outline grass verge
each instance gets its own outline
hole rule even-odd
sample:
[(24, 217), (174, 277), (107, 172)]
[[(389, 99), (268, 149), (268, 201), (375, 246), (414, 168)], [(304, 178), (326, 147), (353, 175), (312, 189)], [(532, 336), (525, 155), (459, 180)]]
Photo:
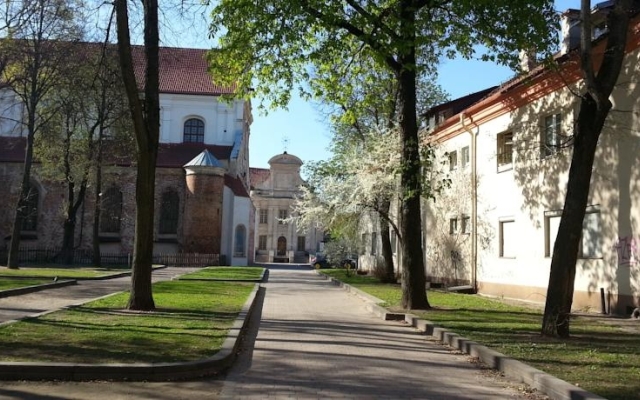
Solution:
[[(476, 341), (573, 384), (604, 397), (617, 400), (640, 398), (640, 346), (639, 321), (636, 326), (597, 315), (576, 316), (572, 320), (572, 336), (568, 341), (540, 337), (541, 311), (530, 308), (506, 304), (498, 300), (487, 299), (480, 296), (428, 291), (428, 297), (433, 310), (412, 313), (453, 331), (469, 339)], [(383, 300), (385, 306), (395, 311), (400, 309), (401, 290), (399, 285), (381, 284), (371, 277), (352, 276), (347, 278), (342, 270), (321, 271)]]
[(25, 287), (39, 285), (47, 283), (52, 283), (52, 280), (48, 279), (20, 279), (4, 278), (0, 277), (0, 291)]
[(34, 268), (28, 267), (22, 267), (19, 269), (11, 269), (4, 267), (0, 267), (0, 276), (33, 277), (48, 277), (52, 278), (56, 276), (60, 278), (91, 278), (106, 277), (112, 275), (119, 274), (130, 271), (127, 269), (107, 269), (85, 268), (50, 268), (38, 267)]
[(224, 280), (258, 280), (262, 275), (264, 268), (260, 267), (208, 267), (192, 273), (184, 275), (179, 278), (180, 280), (199, 279)]
[(124, 309), (129, 293), (122, 293), (67, 310), (53, 313), (0, 327), (0, 346), (3, 350), (0, 361), (28, 361), (100, 363), (176, 362), (197, 360), (212, 356), (220, 349), (230, 328), (253, 288), (254, 284), (220, 282), (184, 281), (168, 281), (153, 284), (154, 299), (157, 309), (152, 312), (132, 312)]

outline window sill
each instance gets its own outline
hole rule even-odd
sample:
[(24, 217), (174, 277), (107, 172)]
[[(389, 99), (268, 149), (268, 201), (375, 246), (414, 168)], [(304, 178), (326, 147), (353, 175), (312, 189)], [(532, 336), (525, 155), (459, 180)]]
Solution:
[(36, 232), (27, 231), (25, 232), (21, 232), (20, 235), (20, 240), (38, 240), (38, 236)]
[(504, 171), (509, 171), (513, 170), (513, 163), (509, 163), (509, 164), (498, 165), (497, 169), (497, 173), (506, 172)]
[(100, 243), (117, 243), (121, 242), (121, 236), (117, 235), (100, 234), (99, 239)]
[(500, 256), (499, 259), (510, 260), (514, 260), (517, 258), (514, 256)]

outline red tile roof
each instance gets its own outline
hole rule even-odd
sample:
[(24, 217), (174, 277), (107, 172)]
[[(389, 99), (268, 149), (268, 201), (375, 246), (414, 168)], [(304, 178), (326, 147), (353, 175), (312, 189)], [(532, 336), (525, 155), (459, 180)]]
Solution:
[(186, 164), (206, 149), (218, 160), (228, 160), (233, 146), (206, 145), (201, 143), (160, 143), (159, 148), (157, 162), (157, 167), (169, 167), (181, 168)]
[[(160, 93), (207, 95), (233, 94), (235, 88), (214, 84), (212, 78), (208, 72), (208, 64), (205, 58), (207, 50), (199, 49), (161, 47), (159, 53)], [(132, 53), (136, 78), (141, 89), (143, 85), (146, 60), (143, 46), (132, 46)]]
[(238, 177), (232, 177), (231, 175), (225, 174), (224, 179), (225, 185), (231, 189), (235, 196), (248, 198), (249, 196), (248, 192), (243, 184), (241, 179)]
[(250, 168), (250, 184), (251, 188), (255, 188), (256, 186), (261, 184), (268, 180), (270, 176), (270, 170), (261, 168)]
[[(173, 168), (181, 168), (204, 150), (205, 148), (219, 160), (228, 160), (233, 146), (206, 145), (199, 143), (160, 143), (159, 148), (157, 162), (157, 167)], [(0, 136), (0, 162), (23, 162), (26, 143), (25, 137), (4, 137)], [(110, 149), (108, 143), (105, 152), (105, 161), (108, 163), (121, 166), (129, 166), (133, 164), (132, 159), (135, 155), (133, 153), (129, 156), (124, 155), (122, 150)]]

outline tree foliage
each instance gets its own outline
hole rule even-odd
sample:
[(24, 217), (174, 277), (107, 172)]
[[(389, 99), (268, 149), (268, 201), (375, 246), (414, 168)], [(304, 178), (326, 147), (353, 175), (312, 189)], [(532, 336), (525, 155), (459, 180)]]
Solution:
[[(219, 37), (219, 46), (210, 53), (209, 61), (215, 76), (237, 85), (240, 91), (253, 87), (262, 98), (273, 105), (287, 105), (292, 90), (299, 82), (308, 80), (313, 69), (349, 62), (344, 58), (345, 53), (366, 51), (377, 65), (388, 70), (396, 79), (398, 94), (398, 125), (401, 138), (401, 170), (399, 175), (401, 198), (399, 209), (402, 237), (402, 305), (407, 308), (428, 309), (425, 282), (424, 259), (421, 240), (420, 207), (421, 182), (418, 134), (416, 79), (424, 71), (428, 71), (441, 56), (459, 53), (468, 57), (473, 55), (475, 45), (482, 44), (490, 51), (481, 57), (514, 64), (517, 51), (523, 48), (547, 49), (553, 41), (551, 21), (555, 18), (552, 0), (445, 1), (409, 0), (325, 2), (318, 0), (296, 0), (285, 2), (270, 0), (222, 0), (213, 10), (212, 35)], [(356, 41), (359, 46), (348, 46)]]
[(76, 4), (62, 0), (40, 0), (29, 3), (29, 18), (8, 32), (10, 36), (4, 39), (2, 44), (5, 60), (1, 79), (13, 92), (24, 108), (24, 116), (18, 121), (26, 135), (25, 159), (12, 230), (8, 262), (9, 268), (17, 268), (21, 229), (29, 193), (33, 155), (33, 145), (36, 134), (56, 115), (56, 110), (44, 106), (45, 100), (71, 68), (68, 57), (72, 52), (73, 42), (81, 38), (81, 30), (76, 18)]

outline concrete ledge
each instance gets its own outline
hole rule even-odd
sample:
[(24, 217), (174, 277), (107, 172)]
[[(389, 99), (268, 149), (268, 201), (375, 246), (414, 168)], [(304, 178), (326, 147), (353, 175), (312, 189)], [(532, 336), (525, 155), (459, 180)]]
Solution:
[(68, 286), (77, 284), (77, 280), (66, 280), (55, 282), (29, 286), (18, 288), (4, 290), (0, 291), (0, 298), (20, 295), (37, 292), (43, 290)]
[(100, 380), (127, 381), (163, 381), (191, 379), (220, 373), (227, 369), (235, 361), (240, 341), (240, 337), (247, 327), (247, 323), (256, 303), (256, 296), (259, 290), (265, 290), (256, 284), (232, 326), (219, 352), (209, 358), (188, 362), (164, 363), (108, 364), (56, 363), (21, 362), (10, 362), (0, 363), (0, 380), (54, 380), (77, 381)]
[(259, 278), (253, 279), (235, 279), (213, 278), (198, 278), (192, 279), (188, 278), (184, 278), (181, 276), (179, 276), (171, 279), (173, 280), (186, 281), (203, 281), (226, 282), (265, 282), (265, 277), (268, 277), (268, 269), (264, 267), (262, 273)]
[[(440, 327), (434, 323), (411, 314), (404, 314), (404, 321), (418, 330), (456, 349), (479, 359), (487, 365), (503, 373), (508, 377), (516, 381), (522, 382), (542, 392), (554, 400), (606, 400), (606, 399), (569, 383), (496, 351), (478, 343), (467, 339), (447, 329)], [(395, 320), (399, 314), (390, 312), (379, 305), (385, 302), (365, 293), (349, 285), (330, 278), (332, 282), (348, 291), (356, 294), (369, 303), (365, 306), (371, 313), (385, 320)]]

